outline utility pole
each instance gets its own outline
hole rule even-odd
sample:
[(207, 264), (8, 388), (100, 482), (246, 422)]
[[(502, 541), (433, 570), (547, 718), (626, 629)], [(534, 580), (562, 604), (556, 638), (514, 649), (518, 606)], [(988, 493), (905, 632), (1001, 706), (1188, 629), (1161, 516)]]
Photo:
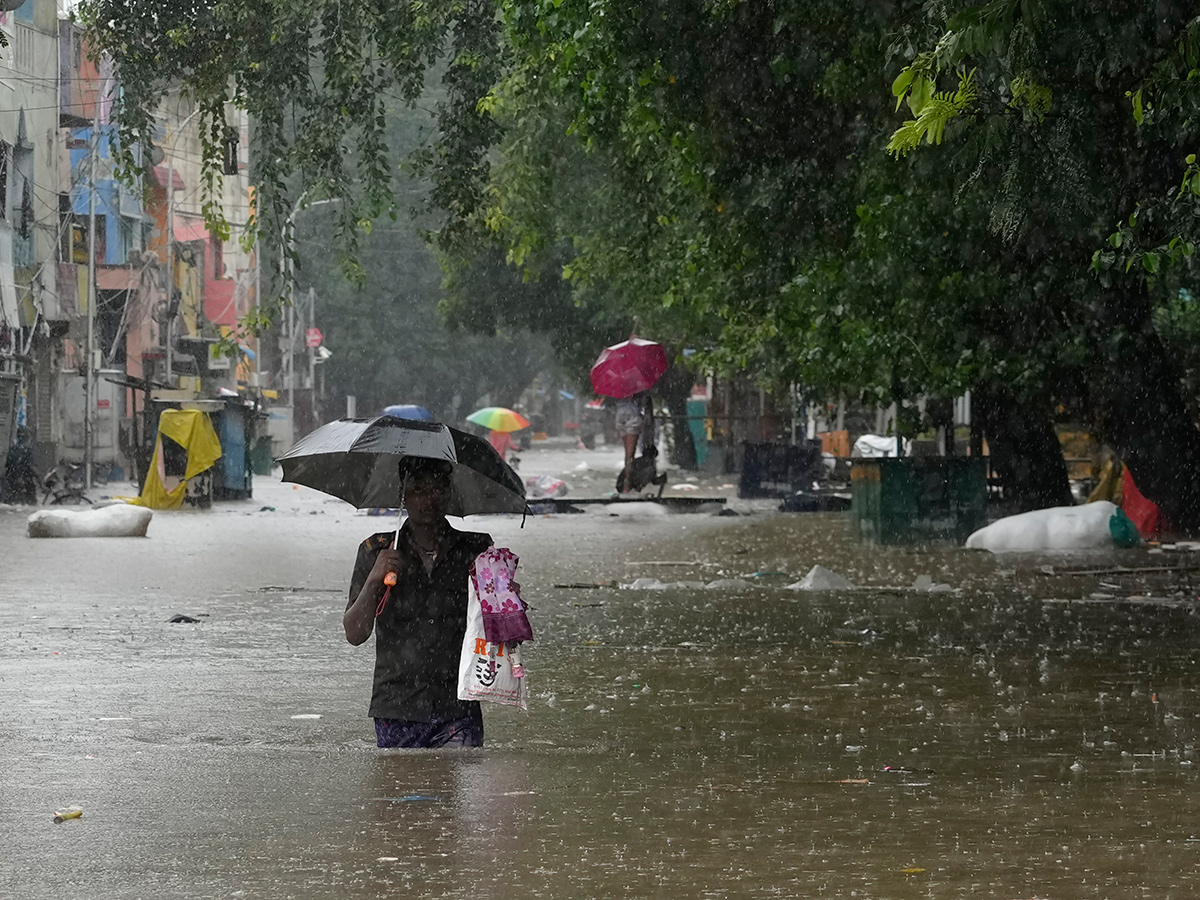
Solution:
[[(313, 425), (317, 425), (317, 387), (315, 373), (316, 348), (312, 346), (310, 342), (306, 341), (307, 346), (310, 393), (310, 403)], [(309, 320), (309, 328), (315, 328), (315, 289), (310, 286), (308, 294)]]
[(175, 290), (174, 281), (174, 192), (175, 171), (168, 153), (166, 157), (167, 173), (167, 236), (166, 287), (165, 334), (164, 342), (165, 346), (166, 383), (169, 388), (173, 388), (173, 326), (175, 315), (173, 311)]
[[(309, 191), (306, 189), (295, 203), (291, 212), (285, 221), (281, 244), (279, 267), (280, 277), (286, 287), (288, 293), (289, 305), (286, 322), (286, 329), (288, 388), (288, 406), (292, 419), (293, 439), (295, 434), (295, 399), (294, 395), (295, 367), (295, 347), (298, 327), (296, 305), (293, 247), (295, 219), (305, 204)], [(329, 198), (315, 201), (307, 206), (312, 207), (333, 203), (341, 202), (341, 198)], [(311, 378), (313, 363), (313, 350), (309, 351)]]
[(166, 381), (169, 388), (174, 388), (173, 365), (174, 321), (179, 311), (173, 312), (175, 288), (174, 281), (174, 247), (175, 243), (174, 214), (175, 172), (172, 155), (175, 142), (194, 116), (201, 111), (197, 108), (183, 120), (167, 144), (167, 148), (164, 154), (164, 162), (167, 168), (167, 267), (166, 271), (167, 289), (165, 336)]
[(292, 244), (295, 218), (310, 192), (306, 189), (297, 200), (284, 224), (280, 253), (280, 274), (283, 288), (287, 290), (288, 302), (287, 317), (285, 321), (286, 343), (287, 347), (286, 362), (289, 413), (291, 417), (291, 422), (293, 441), (295, 436), (295, 351), (296, 329), (294, 267)]
[[(261, 232), (256, 237), (254, 248), (253, 308), (255, 312), (261, 309), (261, 282), (262, 278), (261, 265), (262, 247)], [(256, 401), (261, 401), (261, 396), (256, 392), (260, 387), (260, 374), (262, 346), (261, 340), (256, 340), (256, 352), (254, 357), (251, 361), (251, 387), (255, 392)], [(258, 201), (258, 193), (255, 189), (255, 205)], [(257, 206), (255, 206), (255, 216), (257, 219)], [(258, 333), (254, 332), (257, 339)]]
[[(289, 320), (285, 319), (284, 324), (284, 337), (281, 349), (283, 357), (285, 375), (284, 382), (289, 387), (289, 399), (288, 406), (291, 407), (290, 390), (290, 358), (291, 348), (287, 342), (288, 334)], [(285, 231), (281, 236), (279, 258), (279, 278), (281, 291), (286, 288), (286, 267), (287, 245), (286, 224)]]
[(96, 219), (95, 215), (97, 182), (97, 160), (99, 145), (100, 92), (97, 91), (91, 134), (89, 162), (88, 289), (85, 388), (85, 413), (84, 420), (85, 442), (84, 453), (85, 487), (90, 490), (93, 484), (94, 409), (96, 405), (96, 378), (94, 354), (96, 305), (97, 301), (96, 280)]

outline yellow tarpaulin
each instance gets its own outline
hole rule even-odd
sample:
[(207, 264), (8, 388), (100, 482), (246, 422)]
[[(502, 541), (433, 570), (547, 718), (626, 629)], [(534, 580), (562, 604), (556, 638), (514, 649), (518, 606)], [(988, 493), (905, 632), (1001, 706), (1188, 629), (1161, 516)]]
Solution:
[(1087, 499), (1088, 503), (1106, 500), (1121, 506), (1123, 497), (1123, 465), (1119, 460), (1111, 459), (1105, 463), (1099, 483)]
[[(207, 414), (198, 410), (172, 410), (164, 410), (159, 419), (158, 435), (153, 456), (141, 494), (135, 502), (139, 505), (155, 509), (179, 509), (182, 505), (188, 480), (212, 467), (221, 457), (222, 453), (218, 437)], [(164, 436), (182, 445), (187, 454), (187, 463), (184, 479), (170, 491), (166, 486), (162, 440)]]

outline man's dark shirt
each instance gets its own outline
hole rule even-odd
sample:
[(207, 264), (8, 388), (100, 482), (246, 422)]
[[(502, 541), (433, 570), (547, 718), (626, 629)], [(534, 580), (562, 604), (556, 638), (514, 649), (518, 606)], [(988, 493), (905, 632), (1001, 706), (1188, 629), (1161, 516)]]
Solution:
[[(411, 541), (411, 533), (407, 524), (401, 529), (400, 542), (407, 542), (416, 563), (401, 573), (383, 611), (375, 620), (376, 660), (370, 717), (422, 722), (451, 721), (465, 717), (479, 704), (457, 699), (458, 665), (466, 624), (469, 569), (476, 557), (494, 543), (488, 534), (447, 530), (431, 573), (420, 563), (420, 554)], [(347, 608), (352, 605), (366, 582), (380, 550), (390, 546), (395, 532), (384, 532), (370, 537), (360, 545), (351, 581)]]

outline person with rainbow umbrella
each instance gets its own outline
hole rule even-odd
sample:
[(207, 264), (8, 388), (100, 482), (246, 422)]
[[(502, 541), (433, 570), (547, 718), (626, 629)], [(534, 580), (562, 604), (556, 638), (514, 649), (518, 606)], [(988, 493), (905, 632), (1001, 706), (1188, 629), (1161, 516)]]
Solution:
[(489, 429), (488, 441), (502, 458), (507, 459), (509, 453), (517, 451), (518, 447), (510, 434), (530, 426), (530, 422), (520, 414), (510, 409), (501, 407), (486, 407), (476, 411), (467, 417), (467, 421), (485, 428)]

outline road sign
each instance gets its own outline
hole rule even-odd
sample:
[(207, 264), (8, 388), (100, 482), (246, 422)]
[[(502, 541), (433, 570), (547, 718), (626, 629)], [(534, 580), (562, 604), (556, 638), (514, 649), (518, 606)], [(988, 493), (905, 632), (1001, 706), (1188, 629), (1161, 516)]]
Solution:
[(323, 337), (322, 333), (317, 327), (311, 327), (306, 330), (306, 346), (309, 348), (316, 348), (322, 345)]

